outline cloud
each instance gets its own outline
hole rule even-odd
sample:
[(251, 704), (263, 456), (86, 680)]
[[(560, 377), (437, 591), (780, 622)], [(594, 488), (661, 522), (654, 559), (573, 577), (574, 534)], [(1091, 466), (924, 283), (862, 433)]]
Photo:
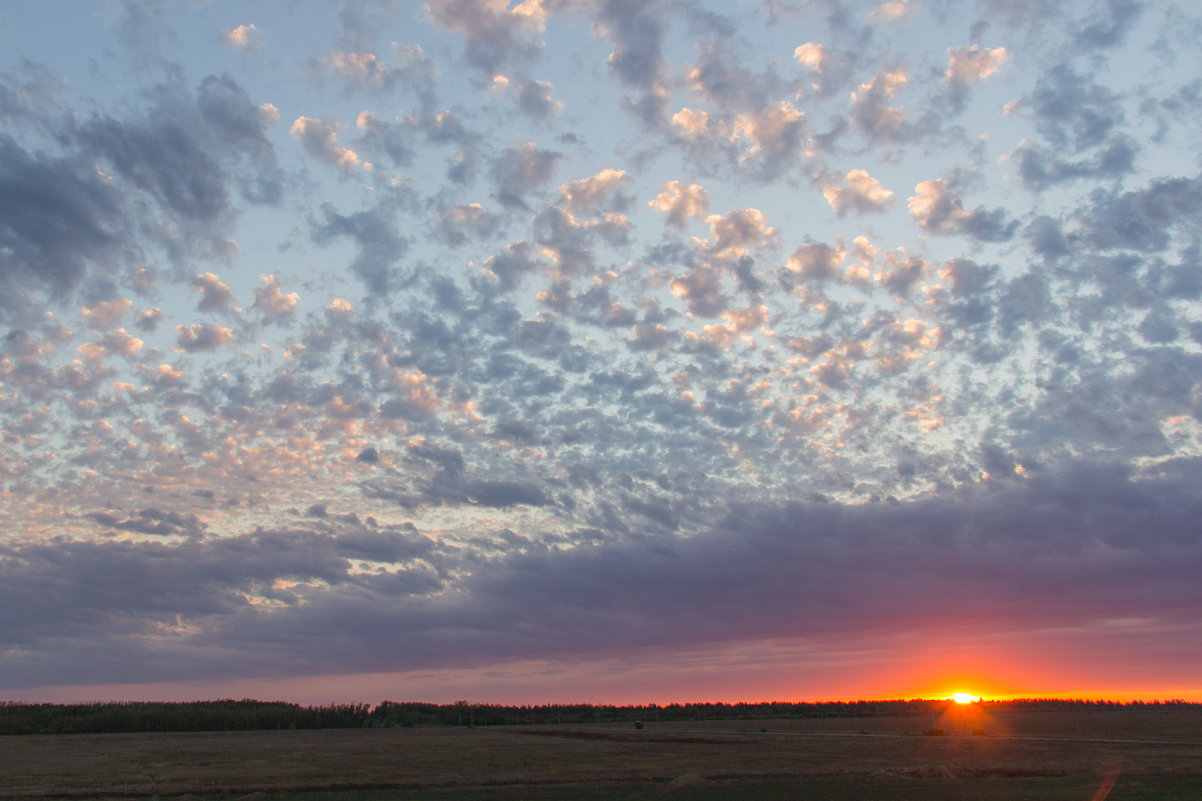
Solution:
[(88, 517), (99, 525), (123, 531), (160, 536), (172, 536), (177, 535), (200, 536), (207, 526), (194, 514), (185, 515), (174, 511), (167, 511), (153, 507), (140, 510), (123, 520), (124, 515), (107, 512), (91, 512)]
[(721, 278), (721, 272), (711, 264), (702, 264), (690, 268), (687, 272), (672, 279), (670, 286), (672, 294), (687, 301), (689, 312), (705, 317), (715, 317), (721, 314), (730, 304), (724, 293)]
[(356, 245), (357, 254), (349, 267), (364, 283), (370, 292), (377, 294), (388, 294), (397, 280), (396, 265), (409, 248), (409, 241), (396, 230), (392, 215), (386, 207), (360, 211), (347, 215), (341, 214), (333, 204), (327, 202), (321, 207), (322, 219), (309, 218), (310, 235), (314, 242), (324, 245), (340, 238), (348, 238)]
[(671, 121), (672, 126), (683, 136), (690, 139), (696, 139), (708, 136), (710, 132), (709, 125), (709, 113), (685, 107), (672, 116)]
[(214, 273), (210, 272), (194, 276), (191, 282), (193, 290), (201, 295), (201, 299), (198, 301), (197, 310), (202, 311), (224, 312), (231, 311), (234, 306), (234, 297), (232, 289), (229, 285), (222, 282)]
[(706, 243), (705, 250), (709, 256), (724, 258), (744, 256), (751, 248), (770, 248), (775, 246), (778, 240), (778, 230), (767, 225), (767, 218), (761, 210), (753, 208), (744, 208), (721, 215), (709, 215), (705, 221), (710, 225), (711, 241)]
[(132, 307), (132, 299), (117, 299), (108, 301), (100, 301), (81, 307), (81, 311), (89, 326), (96, 330), (106, 330), (119, 323)]
[(553, 86), (550, 82), (542, 81), (530, 81), (522, 84), (518, 90), (518, 104), (520, 109), (531, 118), (539, 120), (546, 120), (560, 113), (564, 106), (564, 102), (553, 99)]
[(507, 290), (514, 288), (524, 275), (540, 272), (549, 266), (542, 258), (542, 254), (536, 246), (526, 240), (508, 244), (504, 252), (489, 257), (484, 263), (485, 269), (500, 282), (501, 288)]
[(998, 242), (1010, 240), (1018, 225), (1017, 221), (1007, 221), (1005, 211), (1000, 208), (989, 210), (979, 207), (971, 213), (966, 209), (960, 197), (950, 191), (946, 183), (941, 179), (920, 182), (915, 188), (915, 194), (908, 199), (908, 209), (912, 217), (925, 232), (936, 235), (949, 235), (962, 234), (984, 242)]
[(1029, 141), (1022, 143), (1011, 156), (1011, 160), (1017, 163), (1019, 176), (1026, 187), (1037, 192), (1058, 184), (1092, 178), (1117, 179), (1134, 171), (1139, 148), (1134, 140), (1123, 134), (1112, 134), (1091, 157), (1077, 160), (1064, 159), (1057, 156), (1054, 148), (1043, 147), (1036, 143)]
[(805, 66), (820, 72), (823, 70), (824, 62), (828, 59), (827, 50), (821, 44), (814, 42), (807, 42), (796, 47), (794, 53), (794, 59), (799, 63)]
[(91, 272), (97, 279), (110, 274), (120, 257), (135, 263), (145, 256), (145, 248), (160, 246), (176, 261), (191, 251), (216, 256), (230, 252), (232, 219), (231, 187), (240, 188), (243, 199), (255, 204), (277, 201), (282, 180), (273, 149), (263, 134), (266, 120), (233, 79), (210, 77), (202, 81), (194, 94), (178, 83), (157, 86), (148, 93), (150, 108), (119, 118), (98, 112), (65, 125), (49, 110), (40, 125), (57, 132), (51, 152), (30, 151), (7, 136), (0, 136), (0, 150), (4, 166), (0, 176), (5, 198), (22, 198), (18, 206), (7, 209), (0, 227), (0, 244), (7, 253), (2, 270), (20, 292), (52, 290), (67, 295)]
[(524, 197), (551, 182), (557, 164), (563, 157), (561, 153), (542, 149), (529, 141), (507, 148), (493, 160), (490, 173), (494, 182), (496, 199), (504, 206), (511, 208), (527, 208)]
[(117, 354), (127, 357), (131, 357), (140, 350), (144, 344), (143, 340), (128, 334), (124, 328), (120, 328), (107, 333), (101, 338), (100, 343), (108, 352)]
[(165, 315), (162, 309), (158, 307), (142, 311), (136, 323), (137, 327), (143, 331), (152, 332), (157, 329), (158, 324), (164, 319)]
[(890, 22), (904, 16), (909, 9), (909, 0), (891, 0), (888, 2), (880, 3), (869, 12), (866, 15), (870, 20), (878, 24), (882, 24)]
[(971, 296), (983, 293), (987, 289), (997, 272), (997, 267), (980, 265), (970, 259), (954, 258), (946, 261), (939, 271), (940, 278), (950, 284), (954, 294), (961, 296)]
[(987, 78), (997, 72), (1009, 57), (1004, 47), (983, 48), (976, 44), (965, 47), (948, 48), (948, 62), (945, 74), (949, 83), (954, 86), (966, 88)]
[(842, 248), (833, 248), (829, 245), (819, 242), (808, 242), (797, 247), (789, 257), (786, 263), (786, 268), (806, 281), (817, 283), (836, 281), (841, 277), (841, 266), (844, 260), (846, 251)]
[(1196, 230), (1194, 212), (1202, 201), (1202, 178), (1173, 178), (1153, 181), (1142, 189), (1123, 192), (1096, 190), (1080, 213), (1083, 229), (1080, 235), (1090, 246), (1099, 250), (1126, 249), (1147, 253), (1161, 251), (1169, 247), (1172, 241), (1171, 234), (1175, 229)]
[(411, 44), (403, 46), (394, 44), (391, 61), (369, 50), (353, 51), (329, 51), (314, 59), (313, 66), (317, 71), (332, 73), (349, 92), (380, 92), (409, 91), (415, 93), (424, 105), (432, 104), (440, 71), (437, 64), (426, 56), (421, 45)]
[(1092, 48), (1111, 48), (1121, 43), (1145, 9), (1143, 4), (1134, 0), (1110, 0), (1104, 6), (1104, 11), (1099, 8), (1091, 9), (1092, 13), (1075, 27), (1077, 42)]
[(235, 49), (254, 54), (261, 48), (261, 38), (255, 24), (240, 24), (234, 28), (221, 34), (222, 41)]
[(458, 205), (436, 211), (436, 236), (442, 241), (454, 246), (463, 245), (475, 239), (488, 239), (500, 226), (500, 216), (489, 212), (479, 203), (458, 204)]
[(190, 326), (179, 325), (175, 326), (177, 337), (177, 345), (186, 352), (193, 352), (210, 351), (232, 342), (234, 337), (231, 329), (215, 325), (194, 324)]
[(561, 202), (574, 214), (588, 214), (606, 210), (613, 211), (621, 211), (629, 205), (631, 198), (620, 191), (632, 183), (624, 170), (605, 168), (594, 176), (570, 181), (560, 187)]
[(593, 271), (595, 267), (593, 228), (578, 222), (572, 215), (556, 207), (546, 207), (536, 215), (533, 221), (533, 228), (536, 240), (543, 250), (543, 255), (551, 261), (557, 276), (561, 277), (574, 276)]
[(255, 105), (244, 88), (228, 76), (208, 76), (200, 84), (197, 97), (197, 107), (216, 139), (215, 148), (243, 156), (232, 168), (234, 181), (238, 186), (244, 199), (255, 204), (276, 205), (279, 201), (283, 191), (284, 175), (277, 162), (274, 149), (266, 134), (267, 130), (278, 122), (278, 110), (270, 103)]
[(682, 230), (690, 218), (703, 218), (708, 210), (708, 194), (703, 186), (696, 184), (685, 185), (675, 180), (662, 184), (658, 195), (648, 204), (650, 208), (667, 213), (667, 224)]
[(888, 290), (896, 297), (904, 297), (910, 294), (916, 284), (926, 273), (927, 264), (921, 257), (913, 256), (908, 256), (902, 251), (886, 253), (885, 262), (888, 268), (876, 274), (874, 278), (879, 284)]
[(700, 52), (697, 63), (687, 68), (686, 79), (695, 96), (711, 106), (728, 110), (760, 109), (768, 105), (768, 97), (780, 95), (781, 90), (772, 73), (757, 76), (749, 70), (731, 64), (728, 58), (731, 43), (727, 41), (721, 46), (716, 42), (698, 42)]
[(302, 143), (306, 151), (319, 160), (348, 171), (363, 166), (359, 157), (355, 152), (339, 144), (337, 140), (338, 134), (338, 127), (310, 117), (300, 116), (293, 123), (289, 132)]
[(861, 213), (883, 213), (894, 203), (894, 193), (882, 187), (880, 183), (863, 169), (853, 169), (844, 176), (845, 185), (841, 186), (836, 183), (828, 183), (823, 185), (823, 195), (839, 217), (843, 217), (849, 209)]
[(665, 326), (661, 324), (644, 324), (632, 326), (633, 338), (627, 343), (630, 349), (637, 352), (644, 351), (662, 351), (669, 348), (674, 338), (672, 332)]
[[(5, 256), (0, 262), (0, 275), (9, 286), (57, 292), (70, 292), (91, 268), (106, 271), (121, 248), (118, 236), (123, 226), (120, 197), (106, 181), (82, 159), (31, 154), (6, 135), (0, 135), (0, 216), (0, 244)], [(21, 301), (15, 293), (0, 303), (11, 313)]]
[(909, 83), (909, 76), (904, 70), (897, 69), (890, 71), (877, 73), (869, 82), (862, 84), (851, 95), (852, 105), (850, 111), (850, 117), (860, 130), (872, 141), (903, 139), (906, 135), (906, 116), (904, 107), (889, 106), (890, 102), (902, 87)]
[(662, 128), (669, 101), (666, 80), (666, 69), (662, 48), (668, 25), (667, 6), (659, 2), (640, 3), (627, 0), (589, 0), (585, 7), (592, 12), (592, 31), (610, 40), (613, 46), (607, 60), (608, 67), (618, 78), (621, 85), (635, 90), (637, 95), (626, 98), (626, 107), (646, 126), (653, 129)]
[(624, 84), (646, 90), (654, 89), (661, 81), (663, 70), (662, 43), (665, 26), (662, 17), (656, 14), (661, 10), (657, 3), (645, 3), (619, 2), (596, 2), (595, 7), (594, 27), (599, 33), (613, 41), (614, 47), (608, 58), (608, 64)]
[(407, 166), (412, 163), (414, 155), (414, 132), (412, 126), (404, 123), (398, 124), (382, 121), (369, 111), (363, 111), (357, 117), (356, 126), (362, 133), (359, 146), (369, 153), (386, 155), (393, 166), (400, 167)]
[(260, 280), (266, 285), (252, 290), (255, 299), (252, 308), (260, 313), (265, 321), (277, 323), (291, 316), (296, 308), (299, 297), (298, 293), (292, 292), (285, 295), (281, 290), (281, 283), (278, 277), (274, 275), (260, 275)]
[(109, 22), (115, 30), (119, 41), (137, 56), (158, 55), (159, 49), (164, 42), (171, 41), (174, 37), (168, 26), (169, 9), (167, 3), (153, 1), (142, 3), (127, 2), (107, 9)]
[[(1189, 68), (1193, 9), (1109, 1), (1067, 10), (1033, 2), (862, 4), (776, 2), (744, 15), (662, 0), (443, 0), (414, 8), (387, 0), (295, 5), (286, 26), (262, 27), (263, 47), (288, 54), (275, 67), (220, 36), (238, 22), (214, 4), (118, 4), (91, 38), (30, 50), (63, 37), (42, 5), (12, 18), (0, 79), (0, 518), (16, 533), (0, 542), (0, 606), (30, 611), (1, 618), (0, 687), (52, 677), (240, 676), (449, 666), (602, 653), (621, 661), (633, 645), (740, 653), (746, 637), (873, 642), (879, 625), (926, 637), (922, 616), (954, 610), (963, 631), (1007, 625), (1091, 628), (1112, 611), (1197, 621), (1196, 554), (1180, 550), (1196, 508), (1202, 284), (1196, 128), (1202, 84)], [(82, 83), (61, 55), (104, 71)]]
[(157, 87), (154, 107), (144, 119), (121, 119), (99, 114), (81, 124), (76, 135), (81, 148), (100, 164), (156, 199), (164, 210), (177, 219), (200, 222), (217, 221), (229, 206), (227, 188), (228, 171), (246, 163), (254, 173), (242, 183), (244, 197), (253, 202), (273, 202), (278, 196), (279, 177), (274, 151), (263, 132), (270, 121), (261, 108), (253, 105), (244, 89), (230, 78), (209, 76), (200, 83), (194, 101), (187, 89), (176, 84)]
[(794, 60), (811, 72), (813, 81), (809, 87), (820, 96), (827, 96), (847, 83), (851, 78), (855, 61), (852, 54), (825, 46), (819, 43), (810, 41), (798, 46), (794, 49)]
[(744, 142), (746, 156), (756, 165), (758, 175), (765, 178), (789, 171), (797, 166), (803, 143), (805, 130), (804, 114), (789, 101), (779, 101), (756, 113), (741, 113), (734, 119), (731, 136)]
[(546, 14), (541, 0), (525, 0), (510, 8), (507, 0), (428, 0), (424, 7), (434, 24), (441, 28), (462, 35), (465, 40), (464, 50), (466, 59), (481, 75), (490, 79), (507, 64), (529, 60), (542, 49), (541, 35), (545, 25)]
[[(867, 636), (917, 620), (939, 620), (941, 628), (993, 626), (998, 603), (1007, 603), (1031, 627), (1080, 626), (1119, 616), (1180, 622), (1200, 600), (1189, 567), (1199, 556), (1186, 533), (1201, 510), (1195, 487), (1197, 465), (1183, 462), (1163, 477), (1135, 476), (1117, 468), (1077, 466), (1030, 480), (1001, 477), (950, 495), (900, 504), (880, 502), (847, 507), (821, 502), (728, 502), (698, 531), (648, 550), (643, 543), (602, 532), (602, 540), (562, 549), (536, 547), (519, 537), (489, 561), (489, 570), (467, 570), (469, 557), (406, 525), (384, 527), (330, 515), (229, 537), (139, 541), (78, 542), (66, 553), (39, 541), (4, 546), (2, 589), (9, 606), (19, 598), (36, 599), (35, 614), (5, 618), (4, 639), (22, 647), (4, 666), (5, 685), (252, 675), (433, 668), (542, 655), (553, 641), (558, 654), (597, 654), (648, 643), (683, 645), (763, 637)], [(639, 524), (679, 524), (673, 496), (662, 490), (628, 495), (617, 509)], [(519, 482), (468, 482), (482, 504), (541, 499), (536, 490)], [(144, 510), (134, 517), (101, 512), (100, 519), (148, 529), (168, 520), (171, 510)], [(398, 628), (407, 632), (403, 648), (379, 647)], [(92, 654), (84, 669), (66, 655), (86, 650)], [(1159, 575), (1156, 585), (1128, 580), (1133, 575)], [(362, 572), (353, 566), (364, 559), (378, 568)], [(315, 635), (331, 647), (312, 649)], [(982, 461), (1014, 464), (1005, 456)]]
[(1023, 98), (1018, 107), (1033, 114), (1036, 129), (1042, 138), (1057, 149), (1077, 153), (1101, 144), (1124, 119), (1123, 108), (1116, 94), (1091, 79), (1080, 75), (1068, 65), (1058, 64), (1049, 68), (1037, 83), (1037, 88)]

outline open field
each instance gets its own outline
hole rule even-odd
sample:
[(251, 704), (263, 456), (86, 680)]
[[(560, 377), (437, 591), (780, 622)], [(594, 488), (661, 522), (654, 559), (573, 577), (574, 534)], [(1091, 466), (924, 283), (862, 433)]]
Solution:
[(1060, 710), (1021, 710), (977, 706), (949, 708), (945, 715), (792, 720), (647, 723), (640, 731), (630, 724), (205, 733), (18, 736), (0, 738), (0, 799), (256, 798), (295, 801), (332, 801), (344, 799), (843, 799), (1100, 799), (1099, 789), (1113, 783), (1108, 799), (1202, 799), (1202, 708), (1125, 707)]

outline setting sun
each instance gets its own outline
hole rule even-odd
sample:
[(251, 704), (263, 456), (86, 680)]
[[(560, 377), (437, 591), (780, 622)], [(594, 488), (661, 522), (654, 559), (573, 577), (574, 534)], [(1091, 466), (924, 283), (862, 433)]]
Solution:
[(981, 700), (979, 696), (964, 692), (957, 692), (945, 697), (946, 699), (951, 700), (959, 704), (966, 704), (975, 702)]

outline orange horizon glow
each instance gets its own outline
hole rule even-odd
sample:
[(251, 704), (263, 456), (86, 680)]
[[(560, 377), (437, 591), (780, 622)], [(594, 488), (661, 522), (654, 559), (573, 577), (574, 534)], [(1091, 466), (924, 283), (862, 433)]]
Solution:
[(982, 700), (981, 696), (966, 692), (956, 692), (946, 696), (946, 700), (951, 700), (958, 704), (968, 704)]
[[(1003, 693), (971, 693), (964, 690), (902, 693), (817, 693), (813, 694), (726, 692), (667, 695), (634, 691), (590, 693), (544, 687), (539, 691), (493, 688), (479, 692), (461, 684), (454, 689), (428, 687), (401, 689), (390, 674), (368, 674), (362, 682), (342, 676), (301, 677), (289, 680), (246, 680), (231, 682), (166, 682), (141, 684), (67, 685), (0, 690), (0, 702), (31, 703), (161, 702), (215, 700), (225, 698), (248, 698), (314, 705), (337, 703), (378, 703), (386, 700), (449, 704), (462, 699), (481, 704), (521, 705), (526, 704), (583, 704), (629, 706), (711, 703), (727, 704), (786, 703), (865, 703), (895, 701), (942, 701), (958, 708), (978, 703), (1001, 703), (1026, 700), (1041, 700), (1123, 704), (1183, 702), (1193, 704), (1202, 703), (1202, 690), (1135, 691), (1063, 690), (1034, 690)], [(357, 685), (348, 692), (345, 684)]]
[(384, 700), (450, 703), (464, 698), (475, 703), (514, 704), (584, 703), (623, 706), (684, 703), (853, 703), (857, 701), (942, 701), (957, 693), (967, 693), (989, 702), (1046, 699), (1126, 703), (1180, 701), (1202, 704), (1202, 685), (1193, 674), (1141, 675), (1134, 670), (1109, 670), (1096, 664), (1046, 658), (1046, 650), (993, 634), (1003, 642), (977, 642), (971, 635), (958, 636), (954, 644), (900, 636), (894, 641), (882, 636), (870, 649), (833, 642), (795, 644), (787, 641), (768, 640), (680, 649), (648, 648), (613, 657), (574, 661), (530, 659), (483, 666), (426, 670), (121, 684), (67, 685), (0, 689), (0, 701), (67, 703), (103, 700), (201, 700), (223, 698), (255, 698), (318, 705), (334, 703), (377, 703)]

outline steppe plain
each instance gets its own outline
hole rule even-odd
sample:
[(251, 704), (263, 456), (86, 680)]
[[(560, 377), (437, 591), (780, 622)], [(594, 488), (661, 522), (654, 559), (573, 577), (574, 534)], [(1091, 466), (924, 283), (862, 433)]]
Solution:
[(974, 799), (1078, 801), (1202, 798), (1202, 709), (1199, 705), (1021, 710), (999, 705), (949, 705), (941, 715), (787, 720), (748, 720), (628, 723), (157, 734), (37, 735), (0, 737), (0, 801), (39, 799), (254, 799), (258, 801), (321, 801), (405, 799), (853, 799)]

